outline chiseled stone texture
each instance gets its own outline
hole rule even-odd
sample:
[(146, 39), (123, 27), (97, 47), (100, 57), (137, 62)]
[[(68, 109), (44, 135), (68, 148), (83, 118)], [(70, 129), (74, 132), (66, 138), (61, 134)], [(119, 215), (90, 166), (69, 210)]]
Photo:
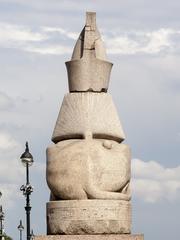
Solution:
[(52, 138), (52, 140), (55, 144), (47, 147), (47, 182), (51, 192), (50, 202), (47, 203), (47, 233), (50, 235), (72, 235), (71, 240), (76, 235), (84, 235), (84, 237), (77, 236), (77, 239), (87, 239), (92, 237), (87, 234), (94, 234), (93, 240), (103, 237), (108, 239), (112, 235), (95, 235), (98, 234), (126, 234), (128, 235), (113, 235), (113, 239), (117, 236), (121, 239), (142, 239), (133, 237), (129, 235), (131, 230), (131, 205), (130, 201), (131, 197), (129, 186), (130, 182), (130, 161), (131, 157), (129, 146), (121, 143), (125, 138), (123, 130), (115, 107), (110, 94), (105, 93), (107, 92), (112, 64), (107, 61), (105, 50), (96, 25), (95, 13), (87, 13), (86, 24), (75, 46), (71, 61), (66, 62), (70, 93), (65, 95), (55, 127)]
[(122, 233), (120, 234), (126, 233), (126, 234), (130, 233), (131, 223), (131, 205), (128, 201), (112, 200), (69, 200), (64, 201), (52, 201), (47, 203), (47, 234), (57, 234), (76, 235), (87, 234), (103, 234)]
[(54, 130), (52, 140), (55, 143), (62, 140), (76, 138), (85, 138), (86, 132), (91, 132), (94, 138), (113, 139), (119, 142), (124, 141), (125, 137), (118, 115), (110, 94), (104, 93), (98, 93), (88, 92), (84, 93), (74, 93), (66, 94), (64, 98)]
[(92, 91), (99, 92), (104, 91), (106, 92), (108, 88), (110, 75), (112, 66), (112, 63), (108, 62), (106, 58), (106, 52), (99, 32), (96, 26), (96, 12), (86, 12), (86, 23), (76, 43), (71, 60), (72, 61), (66, 62), (67, 72), (68, 72), (69, 92), (80, 91)]
[(52, 194), (51, 200), (62, 200), (93, 199), (116, 199), (129, 201), (131, 196), (130, 195), (129, 185), (130, 179), (130, 150), (128, 145), (120, 144), (113, 140), (93, 139), (91, 135), (86, 139), (76, 139), (66, 140), (50, 146), (47, 150), (47, 182)]
[(35, 236), (35, 240), (144, 240), (144, 236), (141, 234), (130, 235), (130, 234), (107, 234), (103, 235), (52, 235), (42, 236)]
[(94, 91), (99, 92), (104, 91), (106, 92), (108, 88), (111, 69), (112, 67), (112, 63), (95, 58), (94, 53), (92, 52), (85, 57), (85, 53), (81, 60), (74, 60), (67, 62), (66, 63), (67, 70), (68, 74), (69, 90), (70, 92), (79, 91)]

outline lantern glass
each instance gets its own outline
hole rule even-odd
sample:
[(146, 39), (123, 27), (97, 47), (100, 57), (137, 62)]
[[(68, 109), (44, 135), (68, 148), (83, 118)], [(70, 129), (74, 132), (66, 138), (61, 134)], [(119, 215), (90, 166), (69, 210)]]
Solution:
[(28, 164), (28, 166), (32, 166), (33, 162), (34, 162), (32, 158), (21, 158), (21, 161), (24, 167), (25, 165), (25, 168)]
[(20, 223), (18, 227), (17, 227), (19, 231), (23, 231), (24, 230), (24, 226), (22, 225), (22, 221), (20, 221)]

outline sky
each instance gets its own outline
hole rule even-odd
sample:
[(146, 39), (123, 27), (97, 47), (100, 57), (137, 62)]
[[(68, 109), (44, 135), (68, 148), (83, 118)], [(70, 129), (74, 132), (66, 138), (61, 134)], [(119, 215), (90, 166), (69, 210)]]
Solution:
[(146, 240), (167, 240), (180, 238), (180, 228), (179, 224), (180, 210), (180, 80), (180, 13), (180, 0), (143, 0), (124, 1), (120, 0), (103, 1), (99, 0), (63, 0), (33, 0), (29, 1), (21, 0), (0, 0), (0, 190), (3, 195), (0, 201), (5, 213), (5, 232), (16, 240), (20, 237), (17, 228), (20, 219), (25, 223), (25, 199), (19, 189), (21, 185), (25, 183), (25, 169), (19, 159), (25, 148), (25, 141), (29, 142), (30, 150), (34, 158), (34, 163), (30, 170), (30, 181), (34, 188), (31, 198), (32, 209), (31, 214), (31, 227), (36, 235), (46, 234), (46, 204), (49, 200), (49, 190), (46, 184), (45, 172), (46, 164), (45, 150), (48, 145), (52, 144), (51, 138), (63, 97), (68, 91), (67, 73), (64, 62), (70, 60), (75, 42), (85, 23), (85, 11), (97, 11), (97, 23), (107, 50), (108, 60), (114, 63), (112, 71), (109, 91), (112, 95), (126, 135), (126, 143), (130, 145), (132, 152), (132, 233), (143, 233)]

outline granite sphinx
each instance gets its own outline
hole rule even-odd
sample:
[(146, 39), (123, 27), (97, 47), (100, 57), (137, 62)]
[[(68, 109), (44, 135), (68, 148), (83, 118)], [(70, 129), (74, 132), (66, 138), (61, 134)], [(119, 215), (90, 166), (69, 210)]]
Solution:
[(131, 229), (131, 208), (130, 177), (131, 155), (129, 146), (121, 142), (126, 138), (114, 104), (111, 95), (107, 93), (108, 89), (111, 70), (113, 64), (108, 62), (104, 45), (96, 25), (96, 14), (93, 12), (87, 12), (85, 25), (75, 45), (71, 60), (66, 63), (69, 87), (69, 93), (66, 94), (63, 100), (52, 137), (54, 144), (47, 147), (47, 166), (46, 171), (47, 183), (51, 192), (50, 196), (50, 200), (47, 204), (47, 230), (48, 234), (91, 234), (130, 233)]

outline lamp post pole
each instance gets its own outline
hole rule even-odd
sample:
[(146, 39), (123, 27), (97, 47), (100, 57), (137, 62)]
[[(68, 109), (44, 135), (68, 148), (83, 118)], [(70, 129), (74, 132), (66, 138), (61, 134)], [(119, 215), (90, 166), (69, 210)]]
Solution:
[[(30, 232), (30, 213), (31, 209), (30, 202), (30, 197), (31, 191), (27, 191), (26, 194), (26, 207), (25, 205), (26, 214), (27, 230), (27, 240), (30, 240), (31, 233)], [(27, 162), (26, 164), (26, 186), (30, 186), (29, 179), (29, 166)]]
[(3, 240), (4, 230), (3, 222), (4, 218), (4, 213), (2, 209), (2, 207), (0, 204), (0, 239)]
[(24, 226), (22, 224), (22, 220), (20, 220), (20, 224), (17, 226), (19, 227), (17, 227), (20, 232), (20, 240), (22, 240), (22, 231), (24, 230)]
[(23, 195), (25, 195), (26, 199), (26, 204), (25, 208), (26, 214), (26, 224), (27, 236), (27, 240), (29, 240), (31, 239), (31, 235), (30, 228), (31, 230), (30, 223), (30, 213), (31, 209), (30, 200), (30, 196), (33, 191), (33, 188), (30, 183), (29, 178), (29, 165), (30, 167), (33, 163), (33, 157), (29, 151), (28, 142), (26, 142), (26, 148), (24, 153), (22, 154), (20, 158), (23, 164), (26, 168), (26, 185), (22, 185), (20, 189), (22, 192), (23, 190)]

